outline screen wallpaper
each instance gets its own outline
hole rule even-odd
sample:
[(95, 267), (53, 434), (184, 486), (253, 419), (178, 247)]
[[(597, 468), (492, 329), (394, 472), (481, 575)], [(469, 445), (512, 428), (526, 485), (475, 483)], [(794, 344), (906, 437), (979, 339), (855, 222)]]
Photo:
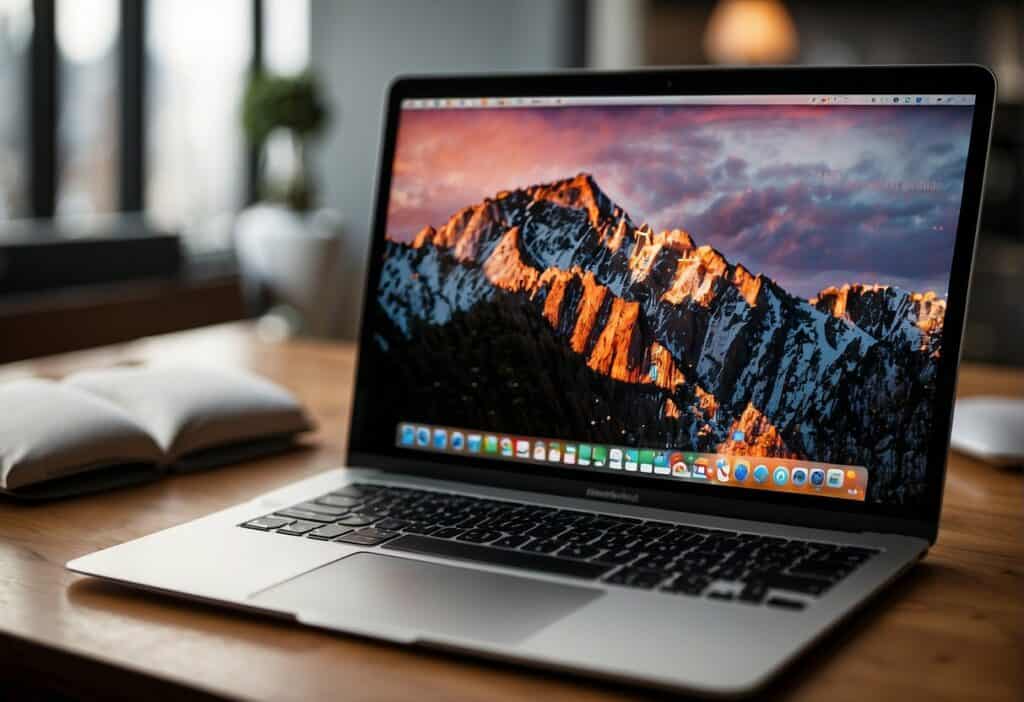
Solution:
[(390, 444), (398, 422), (420, 422), (623, 445), (813, 460), (868, 469), (868, 501), (910, 505), (922, 498), (937, 365), (943, 353), (943, 321), (973, 110), (968, 106), (675, 105), (402, 110), (397, 137), (381, 276), (369, 320), (378, 357), (370, 422)]

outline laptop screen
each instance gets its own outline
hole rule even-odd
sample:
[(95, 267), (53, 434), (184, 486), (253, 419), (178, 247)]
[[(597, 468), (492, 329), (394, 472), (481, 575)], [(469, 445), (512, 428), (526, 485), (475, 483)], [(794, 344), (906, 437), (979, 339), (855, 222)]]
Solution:
[(369, 415), (384, 441), (402, 455), (443, 454), (498, 468), (571, 469), (744, 490), (805, 495), (809, 498), (915, 506), (923, 501), (938, 363), (943, 354), (943, 324), (974, 106), (973, 95), (833, 95), (454, 98), (403, 100), (399, 114), (379, 282), (366, 319), (375, 356), (375, 385)]

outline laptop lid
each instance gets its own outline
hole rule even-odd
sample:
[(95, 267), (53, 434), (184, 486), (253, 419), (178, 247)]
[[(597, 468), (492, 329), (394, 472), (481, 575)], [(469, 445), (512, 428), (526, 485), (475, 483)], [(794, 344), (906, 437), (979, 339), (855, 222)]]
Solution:
[(980, 66), (646, 71), (637, 73), (400, 79), (388, 95), (349, 444), (349, 464), (606, 500), (842, 529), (899, 532), (934, 539), (941, 501), (954, 391), (994, 98), (993, 76)]

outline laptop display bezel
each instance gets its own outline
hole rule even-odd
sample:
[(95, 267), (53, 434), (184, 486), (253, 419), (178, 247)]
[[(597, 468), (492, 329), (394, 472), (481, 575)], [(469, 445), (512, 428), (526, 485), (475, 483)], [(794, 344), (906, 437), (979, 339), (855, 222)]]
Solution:
[[(348, 465), (574, 497), (593, 497), (598, 493), (628, 495), (628, 502), (647, 506), (832, 529), (908, 534), (934, 541), (942, 501), (956, 381), (979, 218), (995, 95), (995, 79), (986, 68), (972, 65), (947, 66), (894, 66), (823, 68), (666, 69), (629, 72), (570, 72), (558, 74), (399, 78), (391, 84), (386, 100), (369, 253), (347, 454)], [(374, 389), (376, 349), (368, 323), (380, 277), (396, 136), (402, 100), (422, 98), (625, 96), (688, 95), (784, 95), (821, 94), (964, 94), (976, 96), (962, 200), (952, 262), (932, 429), (929, 440), (925, 496), (917, 506), (893, 505), (670, 482), (643, 477), (542, 465), (515, 464), (372, 445), (365, 408)]]

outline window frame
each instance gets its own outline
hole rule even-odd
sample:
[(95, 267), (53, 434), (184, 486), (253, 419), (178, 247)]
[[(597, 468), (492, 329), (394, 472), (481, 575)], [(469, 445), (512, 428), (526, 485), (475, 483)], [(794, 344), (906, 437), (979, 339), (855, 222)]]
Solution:
[[(55, 215), (59, 181), (58, 126), (60, 110), (60, 58), (56, 37), (56, 0), (32, 0), (33, 25), (28, 62), (27, 96), (24, 101), (28, 140), (28, 218), (50, 218)], [(148, 168), (146, 149), (148, 134), (146, 84), (146, 27), (148, 3), (144, 0), (119, 0), (120, 34), (117, 50), (117, 89), (119, 107), (118, 184), (117, 213), (144, 212), (146, 208), (145, 196)], [(249, 63), (251, 72), (259, 72), (263, 66), (263, 30), (264, 0), (250, 0), (252, 20), (252, 52)], [(245, 163), (245, 202), (250, 205), (258, 199), (258, 148), (249, 145)]]

